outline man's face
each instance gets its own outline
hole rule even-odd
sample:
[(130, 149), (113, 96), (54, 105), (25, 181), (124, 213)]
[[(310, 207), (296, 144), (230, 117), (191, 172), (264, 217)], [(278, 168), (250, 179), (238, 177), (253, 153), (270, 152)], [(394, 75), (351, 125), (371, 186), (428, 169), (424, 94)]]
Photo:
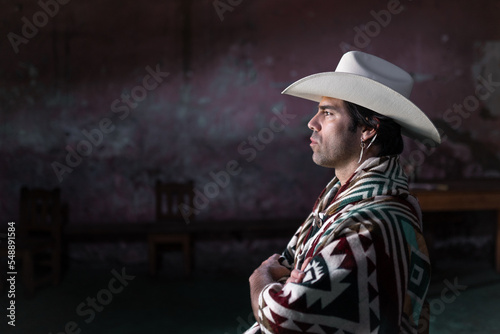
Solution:
[(318, 106), (318, 113), (308, 122), (308, 127), (314, 131), (311, 137), (311, 147), (313, 151), (313, 161), (320, 166), (332, 168), (342, 168), (347, 166), (358, 160), (360, 150), (361, 130), (359, 127), (353, 132), (351, 128), (352, 121), (344, 101), (333, 98), (323, 97)]

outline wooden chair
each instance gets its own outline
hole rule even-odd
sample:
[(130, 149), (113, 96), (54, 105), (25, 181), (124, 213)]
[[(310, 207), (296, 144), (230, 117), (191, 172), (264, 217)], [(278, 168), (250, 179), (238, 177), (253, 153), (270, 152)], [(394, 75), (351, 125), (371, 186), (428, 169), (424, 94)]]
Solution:
[[(62, 226), (65, 213), (60, 201), (60, 189), (49, 190), (39, 189), (30, 189), (23, 187), (20, 194), (20, 211), (19, 220), (16, 224), (15, 240), (16, 250), (16, 269), (19, 273), (27, 296), (31, 297), (37, 287), (49, 283), (56, 285), (60, 282), (62, 262)], [(1, 254), (5, 257), (8, 253), (5, 244), (1, 248)]]
[[(155, 187), (156, 207), (156, 221), (167, 224), (174, 224), (183, 227), (185, 223), (182, 209), (192, 219), (193, 202), (194, 198), (194, 183), (190, 181), (186, 183), (163, 183), (158, 180)], [(192, 255), (191, 236), (189, 232), (182, 232), (168, 233), (160, 232), (154, 233), (150, 233), (148, 237), (150, 274), (154, 277), (157, 273), (158, 255), (160, 245), (180, 245), (184, 255), (184, 267), (186, 276), (190, 276), (191, 272), (191, 263)]]

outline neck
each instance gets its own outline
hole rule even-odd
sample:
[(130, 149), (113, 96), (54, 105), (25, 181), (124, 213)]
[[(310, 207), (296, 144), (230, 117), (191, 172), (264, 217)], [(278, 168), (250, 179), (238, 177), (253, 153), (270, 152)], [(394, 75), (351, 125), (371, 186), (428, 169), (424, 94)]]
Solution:
[(342, 168), (336, 168), (335, 171), (335, 175), (338, 179), (339, 180), (341, 185), (343, 185), (349, 180), (356, 170), (359, 165), (355, 162), (353, 163), (355, 164), (349, 164), (349, 165)]
[(344, 185), (351, 177), (359, 166), (364, 163), (367, 159), (374, 157), (376, 157), (376, 154), (366, 154), (358, 164), (358, 162), (353, 160), (344, 166), (336, 168), (335, 169), (335, 175), (338, 179), (339, 180), (341, 185)]

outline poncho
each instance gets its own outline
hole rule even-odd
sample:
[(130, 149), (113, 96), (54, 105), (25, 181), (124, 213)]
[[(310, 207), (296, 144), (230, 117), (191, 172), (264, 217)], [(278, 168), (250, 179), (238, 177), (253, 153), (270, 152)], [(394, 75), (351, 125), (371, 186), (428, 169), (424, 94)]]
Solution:
[(282, 264), (291, 269), (300, 268), (306, 258), (313, 257), (305, 269), (305, 277), (301, 283), (284, 283), (285, 280), (267, 285), (259, 296), (259, 321), (245, 333), (249, 334), (274, 333), (418, 333), (422, 309), (430, 279), (430, 265), (426, 245), (422, 234), (421, 213), (417, 200), (409, 194), (407, 178), (401, 167), (397, 156), (368, 158), (356, 171), (343, 187), (336, 177), (329, 183), (318, 199), (311, 213), (292, 238), (282, 256)]

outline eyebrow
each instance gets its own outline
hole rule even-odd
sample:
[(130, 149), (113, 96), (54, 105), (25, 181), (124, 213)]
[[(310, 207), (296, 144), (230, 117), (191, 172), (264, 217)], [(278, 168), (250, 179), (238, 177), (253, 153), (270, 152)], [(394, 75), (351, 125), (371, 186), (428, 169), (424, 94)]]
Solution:
[(318, 105), (318, 109), (323, 110), (327, 110), (325, 109), (332, 110), (338, 110), (338, 108), (332, 105)]

